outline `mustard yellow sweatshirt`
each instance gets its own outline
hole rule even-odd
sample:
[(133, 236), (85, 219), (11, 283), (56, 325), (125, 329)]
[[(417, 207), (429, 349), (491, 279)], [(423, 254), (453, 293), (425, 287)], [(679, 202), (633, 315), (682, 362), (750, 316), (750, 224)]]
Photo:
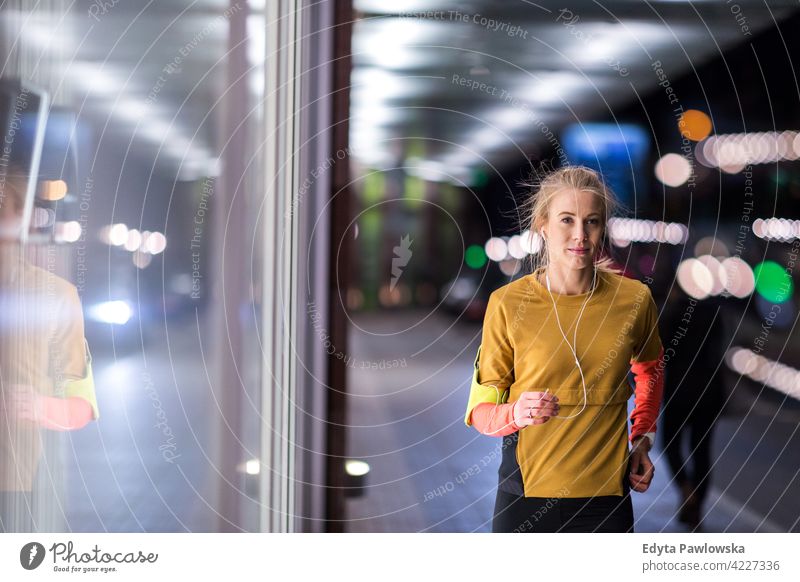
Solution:
[[(560, 414), (545, 424), (523, 427), (516, 436), (515, 459), (526, 497), (586, 497), (604, 495), (622, 495), (628, 457), (627, 402), (633, 392), (626, 377), (632, 365), (658, 362), (662, 349), (657, 326), (658, 313), (648, 287), (641, 282), (619, 275), (599, 271), (596, 290), (587, 303), (580, 320), (575, 348), (582, 368), (587, 390), (585, 399), (578, 366), (558, 327), (554, 311), (554, 300), (563, 331), (571, 344), (574, 338), (576, 319), (589, 294), (571, 295), (550, 294), (534, 275), (525, 276), (500, 288), (491, 294), (485, 316), (479, 357), (478, 390), (472, 390), (465, 420), (469, 425), (471, 409), (482, 402), (515, 402), (523, 391), (549, 391), (559, 398)], [(657, 411), (661, 395), (660, 385), (641, 384), (636, 390), (656, 392), (658, 401), (649, 400), (648, 407)], [(653, 429), (649, 425), (640, 432)]]

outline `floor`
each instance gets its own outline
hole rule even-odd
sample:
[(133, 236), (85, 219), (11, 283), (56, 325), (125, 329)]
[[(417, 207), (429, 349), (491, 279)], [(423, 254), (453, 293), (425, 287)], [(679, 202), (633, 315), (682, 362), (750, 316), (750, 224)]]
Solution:
[[(479, 324), (453, 324), (451, 318), (407, 313), (361, 316), (355, 321), (349, 346), (357, 364), (350, 372), (349, 382), (351, 393), (349, 455), (370, 464), (363, 495), (348, 500), (349, 532), (489, 532), (499, 463), (499, 438), (483, 436), (462, 422), (472, 366), (480, 336)], [(703, 532), (799, 531), (800, 495), (797, 420), (792, 411), (761, 399), (759, 404), (720, 419), (716, 427), (714, 479), (705, 510)], [(656, 464), (656, 478), (646, 494), (633, 493), (636, 532), (679, 532), (687, 530), (674, 517), (679, 496), (658, 446), (651, 455)], [(380, 363), (396, 360), (406, 365), (380, 368)]]
[[(483, 436), (462, 423), (471, 369), (481, 330), (478, 324), (453, 323), (452, 317), (405, 312), (394, 315), (364, 315), (355, 318), (349, 352), (353, 357), (350, 373), (349, 456), (366, 461), (370, 467), (363, 495), (347, 500), (349, 532), (489, 532), (499, 460), (499, 439)], [(196, 324), (191, 319), (171, 327), (169, 334), (147, 336), (144, 351), (93, 350), (101, 419), (84, 429), (60, 437), (65, 486), (55, 496), (52, 531), (100, 532), (215, 532), (219, 523), (215, 508), (214, 398), (207, 376), (207, 355), (212, 348), (200, 345)], [(769, 394), (753, 396), (753, 391), (739, 385), (739, 403), (716, 427), (714, 480), (703, 527), (709, 532), (800, 531), (800, 468), (797, 406), (788, 406)], [(637, 532), (678, 532), (684, 529), (673, 517), (678, 497), (658, 448), (652, 455), (657, 465), (655, 482), (646, 494), (634, 494)]]

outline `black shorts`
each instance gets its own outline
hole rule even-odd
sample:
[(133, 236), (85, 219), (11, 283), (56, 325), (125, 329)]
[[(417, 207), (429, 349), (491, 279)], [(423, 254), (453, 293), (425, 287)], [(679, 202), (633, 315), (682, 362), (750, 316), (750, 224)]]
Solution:
[(492, 525), (492, 533), (561, 532), (601, 532), (632, 533), (634, 520), (632, 502), (629, 493), (624, 496), (600, 496), (592, 498), (540, 498), (519, 496), (498, 490)]

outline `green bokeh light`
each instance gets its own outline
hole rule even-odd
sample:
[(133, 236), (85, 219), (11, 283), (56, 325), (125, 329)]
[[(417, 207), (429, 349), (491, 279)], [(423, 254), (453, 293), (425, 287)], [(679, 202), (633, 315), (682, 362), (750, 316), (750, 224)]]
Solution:
[(487, 258), (483, 247), (479, 245), (471, 245), (466, 249), (465, 256), (465, 262), (470, 268), (479, 269), (483, 267), (487, 262)]
[(764, 261), (754, 268), (755, 283), (756, 291), (765, 299), (776, 304), (783, 303), (791, 298), (793, 294), (793, 282), (790, 276), (782, 266), (773, 261)]

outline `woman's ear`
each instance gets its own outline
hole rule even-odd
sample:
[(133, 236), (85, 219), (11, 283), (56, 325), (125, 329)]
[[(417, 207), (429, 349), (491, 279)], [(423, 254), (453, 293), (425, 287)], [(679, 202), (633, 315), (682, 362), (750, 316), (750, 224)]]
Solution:
[(538, 233), (543, 239), (546, 238), (546, 234), (544, 226), (546, 222), (544, 218), (540, 217), (533, 223), (533, 231)]

